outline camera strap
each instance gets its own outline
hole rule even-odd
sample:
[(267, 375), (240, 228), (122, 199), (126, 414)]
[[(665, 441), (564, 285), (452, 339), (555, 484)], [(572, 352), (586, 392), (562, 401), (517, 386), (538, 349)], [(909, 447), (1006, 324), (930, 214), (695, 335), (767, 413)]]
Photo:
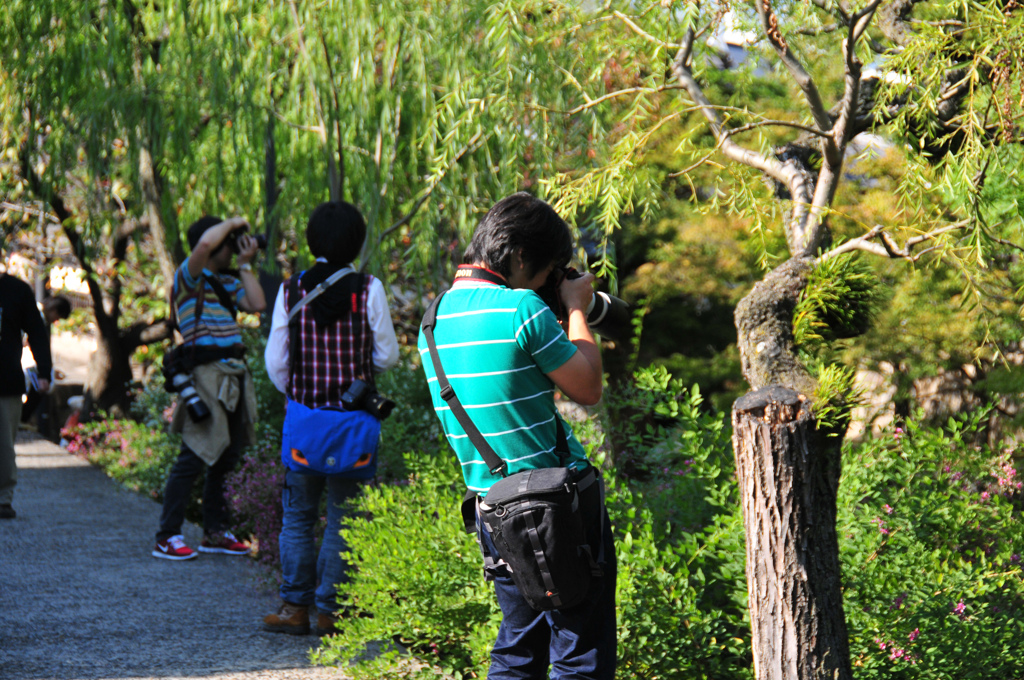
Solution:
[[(434, 337), (434, 330), (437, 319), (437, 309), (445, 293), (441, 293), (427, 309), (421, 324), (440, 389), (440, 396), (444, 399), (492, 474), (500, 474), (503, 478), (508, 476), (507, 463), (498, 456), (471, 419), (455, 392), (441, 364)], [(563, 466), (569, 453), (567, 439), (561, 420), (556, 413), (555, 418), (557, 430), (556, 451)]]
[[(211, 277), (207, 277), (204, 273), (203, 279), (210, 285), (222, 307), (226, 309), (234, 320), (237, 316), (237, 310), (233, 300), (222, 283), (215, 276)], [(200, 297), (203, 297), (201, 293)]]
[[(325, 292), (332, 285), (343, 278), (356, 272), (352, 267), (344, 267), (331, 275), (302, 297), (289, 312), (288, 319), (289, 325), (300, 310)], [(298, 285), (299, 277), (295, 277), (293, 285)]]

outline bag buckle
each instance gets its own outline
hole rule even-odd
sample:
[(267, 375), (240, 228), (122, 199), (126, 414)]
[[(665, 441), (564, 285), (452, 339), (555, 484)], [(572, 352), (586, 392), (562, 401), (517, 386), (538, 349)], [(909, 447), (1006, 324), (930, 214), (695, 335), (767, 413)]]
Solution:
[(507, 476), (507, 463), (504, 461), (501, 462), (503, 463), (489, 470), (491, 474), (500, 474), (503, 478)]
[(452, 399), (455, 395), (454, 388), (449, 384), (440, 390), (440, 394), (441, 398), (447, 402)]

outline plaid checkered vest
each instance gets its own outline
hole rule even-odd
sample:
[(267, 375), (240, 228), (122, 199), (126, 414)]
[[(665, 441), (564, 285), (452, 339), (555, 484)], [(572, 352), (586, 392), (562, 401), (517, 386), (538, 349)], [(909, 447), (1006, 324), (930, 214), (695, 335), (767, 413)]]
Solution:
[[(352, 306), (346, 318), (326, 326), (315, 324), (311, 305), (307, 305), (298, 312), (298, 347), (289, 347), (289, 353), (294, 359), (289, 377), (288, 397), (311, 408), (330, 406), (340, 407), (342, 395), (353, 380), (361, 379), (373, 385), (373, 336), (367, 313), (367, 305), (369, 286), (373, 279), (370, 275), (365, 275), (362, 289), (351, 294)], [(295, 296), (289, 279), (284, 285), (286, 313), (307, 292), (302, 290)]]

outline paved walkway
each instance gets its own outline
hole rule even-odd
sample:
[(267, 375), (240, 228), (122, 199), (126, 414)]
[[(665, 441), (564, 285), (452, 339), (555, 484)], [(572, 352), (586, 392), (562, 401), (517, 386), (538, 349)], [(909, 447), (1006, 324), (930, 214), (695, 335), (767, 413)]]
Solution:
[[(308, 652), (318, 638), (264, 633), (259, 628), (260, 619), (277, 605), (273, 590), (259, 584), (259, 571), (248, 558), (204, 554), (188, 563), (159, 560), (150, 556), (160, 509), (155, 502), (121, 488), (99, 471), (49, 442), (22, 434), (17, 445), (19, 480), (14, 504), (19, 516), (14, 520), (0, 520), (0, 680), (166, 679), (313, 680), (344, 678), (334, 670), (310, 667)], [(201, 529), (189, 523), (183, 533), (192, 546), (199, 544)]]

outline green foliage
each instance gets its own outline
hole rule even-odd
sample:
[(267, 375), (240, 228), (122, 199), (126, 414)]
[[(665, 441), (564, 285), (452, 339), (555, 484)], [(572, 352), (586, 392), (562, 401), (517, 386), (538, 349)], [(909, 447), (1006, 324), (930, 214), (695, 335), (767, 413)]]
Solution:
[(832, 437), (844, 435), (850, 422), (852, 408), (863, 400), (863, 391), (856, 383), (856, 373), (852, 368), (839, 364), (822, 366), (816, 373), (817, 380), (813, 397), (813, 406), (817, 428)]
[(853, 338), (861, 335), (868, 329), (878, 301), (878, 281), (872, 269), (856, 254), (846, 254), (832, 258), (819, 260), (809, 276), (793, 314), (793, 330), (795, 343), (802, 349), (812, 352), (826, 345), (832, 345), (836, 340)]
[[(442, 456), (428, 448), (407, 457), (410, 479), (370, 487), (354, 504), (355, 513), (343, 531), (357, 570), (354, 579), (339, 590), (339, 598), (366, 615), (347, 619), (339, 634), (327, 639), (314, 656), (321, 664), (344, 664), (360, 655), (371, 642), (395, 638), (420, 657), (451, 673), (485, 665), (501, 617), (489, 586), (483, 580), (481, 556), (474, 537), (463, 532), (459, 508), (463, 492), (461, 474), (454, 456)], [(379, 658), (363, 660), (346, 671), (356, 678), (396, 677), (387, 671), (400, 654), (396, 648)], [(447, 447), (442, 438), (436, 446)]]
[(1024, 580), (1020, 556), (1024, 550), (1024, 533), (1021, 521), (1024, 502), (1016, 470), (1007, 454), (973, 445), (986, 414), (979, 413), (963, 421), (950, 420), (945, 430), (919, 428), (913, 421), (885, 436), (847, 450), (844, 461), (844, 474), (838, 501), (845, 605), (851, 637), (851, 651), (859, 678), (1007, 678), (1018, 678), (1024, 671)]

